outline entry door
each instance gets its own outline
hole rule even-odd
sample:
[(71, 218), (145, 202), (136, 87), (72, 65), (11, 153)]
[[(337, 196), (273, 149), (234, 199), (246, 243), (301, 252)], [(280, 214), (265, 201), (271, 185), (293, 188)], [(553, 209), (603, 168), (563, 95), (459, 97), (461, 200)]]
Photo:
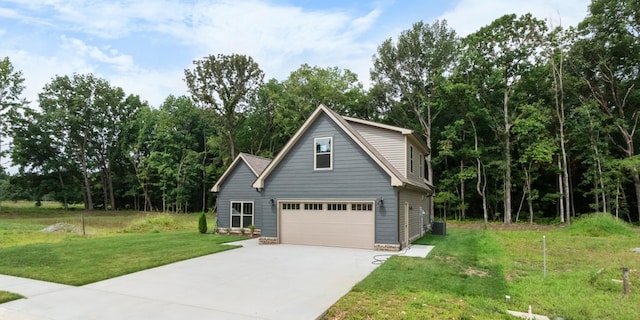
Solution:
[(404, 233), (403, 246), (407, 246), (409, 241), (409, 216), (410, 204), (407, 202), (405, 202), (404, 209), (404, 220), (403, 227)]

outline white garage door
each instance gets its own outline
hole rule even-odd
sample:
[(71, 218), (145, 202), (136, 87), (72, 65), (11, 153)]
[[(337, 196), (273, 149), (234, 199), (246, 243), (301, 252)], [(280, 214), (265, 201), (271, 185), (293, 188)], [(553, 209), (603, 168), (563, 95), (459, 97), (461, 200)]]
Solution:
[(280, 202), (280, 233), (281, 243), (328, 246), (373, 249), (375, 239), (375, 227), (374, 202)]

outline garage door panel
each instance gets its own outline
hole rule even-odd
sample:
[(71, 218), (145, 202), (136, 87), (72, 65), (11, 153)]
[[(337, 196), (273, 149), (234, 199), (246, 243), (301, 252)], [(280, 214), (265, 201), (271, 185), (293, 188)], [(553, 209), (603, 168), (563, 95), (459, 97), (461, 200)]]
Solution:
[(281, 210), (280, 217), (281, 228), (280, 233), (281, 243), (297, 244), (331, 246), (361, 248), (373, 248), (374, 244), (374, 222), (375, 220), (373, 211), (353, 211), (349, 210), (333, 211), (326, 210), (326, 204), (324, 205), (325, 210)]

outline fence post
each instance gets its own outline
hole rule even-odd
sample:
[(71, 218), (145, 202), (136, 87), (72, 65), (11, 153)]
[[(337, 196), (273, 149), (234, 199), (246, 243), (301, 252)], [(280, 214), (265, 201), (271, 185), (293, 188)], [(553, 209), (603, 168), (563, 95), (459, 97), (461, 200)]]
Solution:
[(625, 267), (623, 267), (622, 270), (623, 288), (623, 292), (625, 295), (629, 294), (629, 274), (628, 276), (629, 269)]
[(543, 236), (543, 279), (546, 279), (547, 268), (546, 265), (546, 236)]

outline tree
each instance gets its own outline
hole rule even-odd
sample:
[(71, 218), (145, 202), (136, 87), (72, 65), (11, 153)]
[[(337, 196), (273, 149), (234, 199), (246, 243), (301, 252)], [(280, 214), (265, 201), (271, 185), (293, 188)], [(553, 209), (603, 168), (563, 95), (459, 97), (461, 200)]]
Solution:
[[(385, 40), (377, 49), (377, 53), (374, 57), (374, 66), (371, 72), (372, 81), (384, 95), (392, 108), (409, 109), (403, 113), (412, 114), (424, 136), (428, 148), (432, 150), (432, 126), (440, 111), (443, 106), (435, 103), (437, 89), (456, 60), (457, 56), (458, 41), (455, 31), (448, 27), (446, 20), (436, 21), (430, 25), (420, 22), (413, 24), (412, 28), (401, 33), (396, 43), (389, 39)], [(427, 179), (433, 184), (434, 174), (431, 162), (432, 157), (430, 153), (426, 158), (426, 167)], [(430, 203), (430, 212), (434, 212), (433, 203)], [(402, 126), (407, 124), (395, 123)]]
[(194, 102), (201, 104), (203, 108), (212, 108), (215, 112), (215, 120), (221, 128), (228, 143), (230, 159), (234, 159), (236, 155), (236, 134), (241, 121), (241, 115), (247, 108), (251, 97), (263, 81), (264, 74), (255, 61), (250, 57), (236, 54), (228, 55), (220, 54), (216, 56), (210, 55), (200, 60), (193, 61), (195, 66), (193, 70), (185, 69), (185, 79)]
[(562, 201), (559, 206), (561, 222), (565, 222), (570, 223), (572, 209), (571, 200), (573, 196), (569, 179), (568, 151), (567, 142), (566, 115), (567, 109), (565, 105), (568, 96), (565, 94), (567, 78), (565, 71), (565, 62), (569, 48), (573, 41), (574, 32), (565, 30), (560, 27), (553, 30), (549, 35), (545, 55), (548, 60), (548, 64), (552, 80), (552, 84), (551, 88), (555, 110), (556, 119), (558, 126), (558, 140), (560, 148), (559, 163), (560, 177), (558, 183)]
[[(0, 161), (4, 155), (5, 155), (5, 151), (3, 145), (9, 125), (8, 116), (10, 112), (16, 112), (17, 109), (27, 104), (27, 101), (20, 96), (25, 87), (23, 83), (25, 80), (22, 75), (22, 71), (15, 71), (8, 57), (6, 57), (0, 61), (0, 119), (3, 119), (0, 122)], [(0, 169), (3, 169), (3, 164), (0, 162)]]
[[(636, 156), (636, 131), (640, 114), (640, 80), (638, 67), (640, 63), (640, 1), (593, 0), (589, 8), (589, 13), (585, 19), (579, 26), (579, 30), (581, 37), (574, 46), (573, 56), (578, 64), (575, 69), (588, 88), (591, 98), (596, 101), (603, 113), (612, 118), (619, 134), (611, 139), (622, 152), (625, 158), (630, 158)], [(637, 212), (640, 220), (640, 175), (637, 167), (629, 168), (633, 181), (636, 197)]]
[(590, 206), (592, 210), (603, 212), (609, 212), (610, 208), (609, 199), (608, 195), (611, 188), (607, 182), (607, 174), (608, 163), (613, 161), (608, 136), (614, 132), (612, 118), (604, 113), (599, 112), (598, 107), (595, 102), (574, 108), (571, 112), (568, 124), (568, 139), (572, 141), (572, 150), (576, 154), (575, 158), (586, 166), (585, 171), (582, 176), (581, 186), (586, 186), (590, 189), (584, 193), (593, 196), (593, 201)]
[[(119, 154), (119, 142), (124, 122), (134, 116), (141, 103), (137, 97), (125, 98), (124, 91), (120, 88), (111, 86), (106, 80), (97, 78), (91, 74), (83, 75), (75, 74), (71, 76), (58, 76), (45, 86), (39, 97), (41, 114), (34, 114), (33, 119), (43, 134), (24, 138), (24, 147), (38, 145), (48, 139), (54, 143), (53, 157), (49, 157), (46, 161), (64, 162), (64, 159), (70, 159), (69, 167), (78, 168), (82, 178), (81, 183), (85, 207), (89, 210), (94, 210), (93, 187), (93, 173), (101, 172), (101, 183), (97, 185), (102, 187), (105, 208), (116, 208), (113, 187), (113, 163)], [(29, 139), (37, 141), (27, 143)]]
[(357, 75), (349, 70), (342, 70), (336, 67), (322, 68), (303, 64), (296, 70), (292, 72), (286, 80), (282, 82), (282, 95), (276, 105), (274, 117), (278, 134), (283, 138), (287, 140), (294, 134), (318, 105), (323, 104), (343, 115), (357, 116), (366, 118), (374, 114), (367, 103), (366, 96), (362, 85), (358, 80)]
[(556, 152), (556, 142), (550, 135), (551, 132), (547, 126), (552, 120), (549, 110), (540, 105), (524, 105), (520, 107), (520, 116), (514, 120), (512, 131), (519, 148), (518, 149), (520, 156), (518, 161), (522, 166), (524, 174), (524, 190), (523, 199), (526, 197), (529, 214), (529, 222), (533, 224), (533, 200), (538, 199), (538, 191), (533, 188), (533, 183), (537, 180), (539, 173), (542, 168), (549, 167), (553, 162), (553, 157)]
[[(501, 116), (495, 116), (496, 123), (495, 128), (496, 132), (502, 139), (502, 143), (504, 159), (503, 167), (504, 171), (504, 223), (512, 223), (512, 150), (511, 131), (517, 110), (517, 103), (511, 100), (515, 94), (519, 81), (539, 63), (540, 50), (546, 27), (543, 21), (533, 18), (529, 13), (518, 18), (514, 13), (497, 19), (487, 26), (468, 36), (463, 40), (466, 56), (468, 72), (475, 74), (476, 86), (483, 89), (482, 98), (489, 103), (488, 107), (495, 110), (492, 114)], [(494, 104), (499, 93), (501, 100), (500, 106)]]

